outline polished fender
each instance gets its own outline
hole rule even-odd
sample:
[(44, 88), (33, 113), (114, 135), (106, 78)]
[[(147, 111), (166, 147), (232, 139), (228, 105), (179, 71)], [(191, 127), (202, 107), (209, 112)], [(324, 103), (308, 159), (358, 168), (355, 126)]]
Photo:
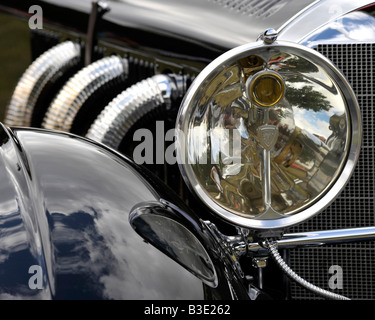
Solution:
[[(142, 171), (128, 159), (100, 144), (67, 133), (21, 128), (12, 130), (1, 125), (0, 132), (0, 240), (0, 298), (5, 299), (199, 299), (217, 297), (222, 299), (249, 298), (242, 282), (221, 256), (218, 247), (198, 219), (179, 201), (177, 196), (149, 173)], [(144, 209), (144, 203), (157, 203), (157, 213), (176, 221), (201, 241), (214, 266), (218, 282), (210, 286), (204, 283), (142, 237), (142, 233), (133, 229), (129, 221), (129, 214)]]

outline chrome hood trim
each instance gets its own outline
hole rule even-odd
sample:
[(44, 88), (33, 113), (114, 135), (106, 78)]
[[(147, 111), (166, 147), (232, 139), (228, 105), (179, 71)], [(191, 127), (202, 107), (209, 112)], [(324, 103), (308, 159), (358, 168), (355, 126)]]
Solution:
[(278, 30), (279, 33), (278, 40), (285, 40), (300, 43), (311, 34), (312, 34), (321, 27), (326, 24), (337, 19), (346, 14), (368, 5), (372, 3), (372, 1), (364, 0), (350, 1), (352, 0), (343, 0), (339, 2), (332, 0), (320, 0), (306, 10), (302, 11), (284, 24)]

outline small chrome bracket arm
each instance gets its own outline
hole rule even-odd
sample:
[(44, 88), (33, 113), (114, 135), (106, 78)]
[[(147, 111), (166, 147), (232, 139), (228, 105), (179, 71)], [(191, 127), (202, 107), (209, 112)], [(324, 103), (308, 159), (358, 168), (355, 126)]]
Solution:
[(84, 62), (86, 66), (93, 62), (93, 55), (95, 47), (97, 43), (97, 29), (99, 22), (102, 18), (104, 14), (110, 10), (108, 3), (105, 1), (93, 1), (90, 15), (89, 20), (87, 34), (87, 38), (85, 52), (85, 60)]
[(182, 98), (186, 92), (187, 88), (187, 80), (185, 75), (170, 74), (166, 75), (162, 74), (156, 74), (153, 78), (157, 83), (166, 106), (167, 110), (171, 109), (173, 103)]
[(237, 250), (238, 246), (246, 250), (247, 245), (242, 234), (239, 231), (238, 235), (232, 236), (227, 236), (220, 232), (215, 224), (209, 221), (202, 221), (205, 225), (211, 234), (219, 244), (226, 254), (230, 261), (234, 270), (236, 270), (243, 279), (245, 276), (240, 264), (239, 259), (241, 255)]

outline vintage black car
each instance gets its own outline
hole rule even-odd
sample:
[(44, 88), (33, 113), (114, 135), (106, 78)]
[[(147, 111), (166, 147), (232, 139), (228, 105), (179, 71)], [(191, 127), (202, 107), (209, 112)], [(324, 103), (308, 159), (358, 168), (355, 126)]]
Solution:
[[(31, 64), (21, 73), (7, 104), (0, 130), (0, 299), (191, 299), (226, 300), (375, 299), (375, 281), (372, 268), (375, 262), (374, 110), (374, 78), (375, 4), (370, 1), (288, 0), (189, 0), (35, 1), (1, 0), (1, 14), (20, 21), (29, 32)], [(220, 306), (220, 313), (231, 312)]]

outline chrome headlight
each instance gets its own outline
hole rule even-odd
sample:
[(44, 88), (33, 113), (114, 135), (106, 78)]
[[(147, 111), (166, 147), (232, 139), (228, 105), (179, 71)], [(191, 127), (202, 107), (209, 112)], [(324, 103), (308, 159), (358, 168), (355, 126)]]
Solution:
[(300, 45), (280, 41), (268, 44), (258, 42), (232, 49), (215, 60), (201, 72), (189, 89), (182, 103), (177, 120), (178, 144), (177, 153), (180, 168), (186, 182), (202, 201), (217, 214), (233, 223), (245, 227), (260, 229), (284, 228), (302, 221), (321, 211), (336, 197), (350, 177), (358, 157), (361, 132), (359, 106), (350, 85), (330, 61), (315, 51)]

